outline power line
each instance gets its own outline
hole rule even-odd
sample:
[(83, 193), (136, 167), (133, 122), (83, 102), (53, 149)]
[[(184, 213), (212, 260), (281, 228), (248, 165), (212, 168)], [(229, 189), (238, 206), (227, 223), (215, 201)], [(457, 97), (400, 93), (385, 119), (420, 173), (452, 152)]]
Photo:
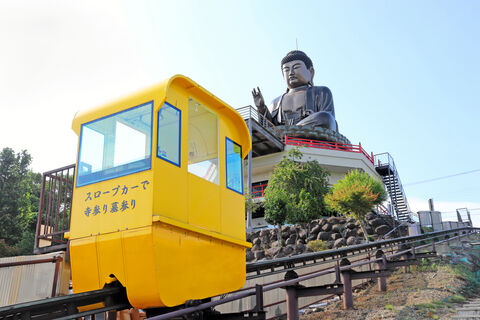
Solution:
[(438, 177), (430, 179), (419, 181), (411, 183), (404, 184), (404, 186), (413, 185), (431, 182), (439, 180), (445, 179), (462, 175), (471, 174), (471, 173), (480, 172), (480, 169), (477, 169), (473, 170), (450, 175)]

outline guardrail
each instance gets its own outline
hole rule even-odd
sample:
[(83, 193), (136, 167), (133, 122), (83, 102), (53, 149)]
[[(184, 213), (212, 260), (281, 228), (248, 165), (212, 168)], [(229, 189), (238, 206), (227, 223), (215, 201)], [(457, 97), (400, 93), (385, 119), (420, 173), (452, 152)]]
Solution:
[[(339, 262), (333, 267), (328, 267), (302, 275), (292, 279), (287, 277), (282, 281), (276, 281), (242, 289), (228, 294), (232, 296), (223, 295), (217, 300), (192, 307), (185, 308), (149, 318), (151, 320), (164, 320), (189, 314), (255, 295), (257, 304), (253, 308), (245, 311), (244, 314), (250, 313), (250, 318), (259, 319), (265, 315), (264, 308), (283, 303), (287, 303), (287, 319), (298, 319), (298, 296), (308, 296), (322, 294), (326, 296), (314, 303), (330, 298), (334, 295), (343, 294), (345, 308), (353, 308), (353, 301), (351, 280), (358, 279), (380, 278), (379, 286), (384, 292), (386, 288), (385, 278), (389, 275), (392, 268), (403, 267), (418, 263), (420, 258), (435, 256), (435, 246), (441, 243), (462, 238), (480, 230), (479, 228), (461, 228), (452, 230), (436, 232), (417, 236), (411, 236), (358, 245), (338, 249), (306, 254), (297, 256), (253, 263), (247, 265), (247, 273), (257, 273), (257, 276), (265, 276), (285, 271), (288, 275), (291, 271), (324, 263), (335, 259)], [(336, 281), (330, 285), (299, 289), (298, 283), (303, 281), (331, 274), (335, 274)], [(265, 305), (257, 303), (263, 302), (263, 293), (280, 288), (287, 290), (286, 299)], [(348, 260), (350, 254), (368, 253), (367, 259)], [(377, 268), (369, 267), (370, 271), (358, 272), (352, 268), (372, 265)], [(416, 251), (432, 246), (433, 252), (420, 253)], [(285, 314), (274, 316), (268, 319), (278, 318)], [(385, 254), (387, 246), (391, 254)], [(261, 275), (259, 271), (269, 270)], [(373, 255), (368, 251), (376, 251)], [(401, 248), (394, 252), (396, 247)], [(402, 260), (395, 260), (402, 257)]]
[(286, 145), (300, 146), (305, 147), (322, 149), (342, 151), (357, 153), (360, 153), (364, 155), (373, 166), (374, 162), (374, 158), (373, 153), (369, 154), (365, 151), (361, 145), (361, 143), (357, 145), (349, 144), (345, 144), (336, 142), (318, 141), (320, 140), (305, 139), (286, 136), (284, 141)]
[(42, 185), (36, 231), (34, 250), (35, 254), (65, 250), (67, 245), (67, 240), (63, 237), (65, 232), (69, 230), (70, 222), (74, 175), (75, 173), (75, 164), (71, 165), (43, 173)]

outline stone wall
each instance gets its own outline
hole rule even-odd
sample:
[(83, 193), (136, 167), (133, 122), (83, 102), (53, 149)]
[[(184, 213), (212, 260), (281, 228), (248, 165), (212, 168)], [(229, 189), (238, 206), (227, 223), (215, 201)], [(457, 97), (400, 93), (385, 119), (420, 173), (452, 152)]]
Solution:
[[(308, 242), (315, 240), (324, 240), (328, 249), (338, 248), (349, 245), (359, 244), (365, 241), (363, 232), (358, 221), (352, 218), (338, 217), (327, 217), (310, 222), (306, 228), (298, 225), (282, 226), (280, 230), (274, 229), (265, 229), (252, 232), (247, 235), (247, 241), (252, 242), (252, 248), (247, 250), (246, 257), (247, 262), (253, 262), (268, 259), (273, 259), (285, 257), (311, 252), (311, 249), (307, 247)], [(372, 212), (367, 214), (365, 226), (367, 234), (375, 239), (382, 237), (399, 224), (391, 216), (383, 215), (378, 215)], [(397, 237), (401, 235), (407, 235), (407, 229), (401, 228), (402, 230), (397, 230), (388, 237)], [(279, 232), (282, 238), (279, 242), (278, 236)]]

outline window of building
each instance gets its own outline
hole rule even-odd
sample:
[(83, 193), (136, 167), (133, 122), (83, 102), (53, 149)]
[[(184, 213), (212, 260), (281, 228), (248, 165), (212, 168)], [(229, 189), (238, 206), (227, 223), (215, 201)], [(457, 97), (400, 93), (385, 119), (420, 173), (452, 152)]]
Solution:
[(188, 172), (196, 175), (208, 181), (219, 184), (218, 153), (218, 116), (200, 103), (190, 98), (188, 108)]
[(227, 188), (228, 188), (241, 194), (243, 194), (243, 180), (242, 161), (242, 157), (241, 146), (226, 137), (226, 170)]
[(151, 168), (151, 146), (152, 124), (153, 101), (97, 120), (82, 125), (81, 129), (80, 146), (77, 173), (77, 187), (130, 174)]
[(157, 152), (157, 156), (162, 159), (175, 165), (180, 166), (180, 157), (181, 135), (181, 111), (168, 103), (164, 103), (164, 104), (159, 111), (158, 116), (158, 129)]

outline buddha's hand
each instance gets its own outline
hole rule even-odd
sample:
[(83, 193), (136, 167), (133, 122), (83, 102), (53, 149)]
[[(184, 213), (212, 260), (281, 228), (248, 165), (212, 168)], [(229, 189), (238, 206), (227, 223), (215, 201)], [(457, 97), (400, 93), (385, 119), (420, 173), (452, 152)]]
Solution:
[(252, 91), (252, 95), (254, 100), (254, 102), (257, 108), (260, 113), (264, 113), (266, 107), (263, 96), (258, 86), (256, 90), (255, 87)]

